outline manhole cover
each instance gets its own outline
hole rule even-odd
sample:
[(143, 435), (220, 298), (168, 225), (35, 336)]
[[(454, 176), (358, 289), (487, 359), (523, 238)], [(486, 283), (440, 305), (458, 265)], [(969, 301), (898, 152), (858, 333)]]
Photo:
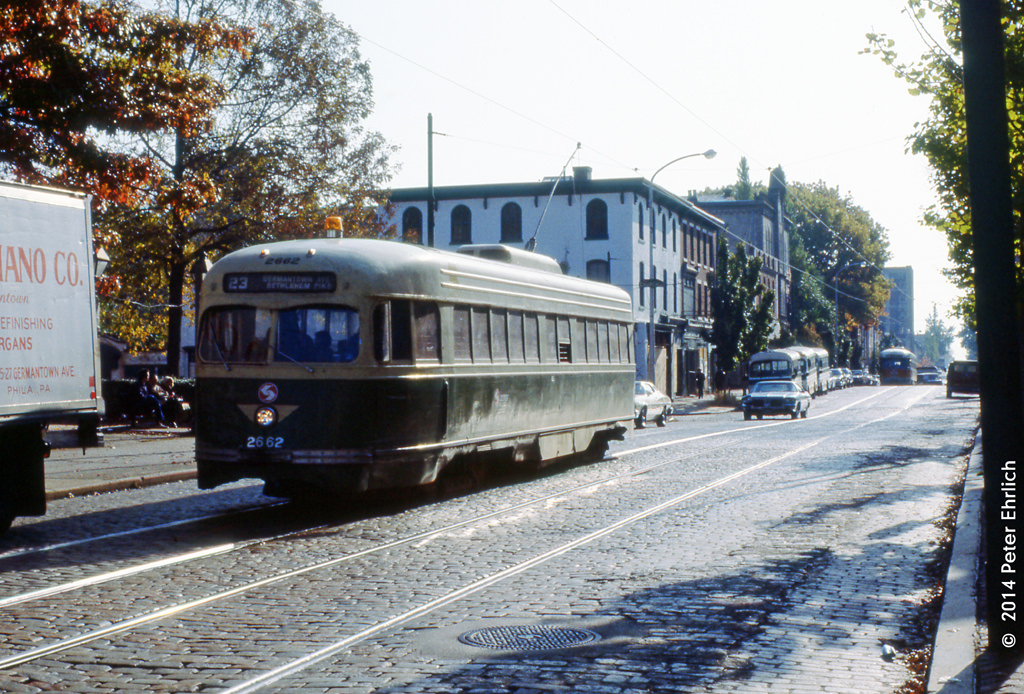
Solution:
[(563, 648), (591, 642), (600, 638), (599, 634), (585, 629), (544, 626), (498, 626), (471, 631), (459, 636), (459, 641), (470, 646), (506, 650), (538, 650)]

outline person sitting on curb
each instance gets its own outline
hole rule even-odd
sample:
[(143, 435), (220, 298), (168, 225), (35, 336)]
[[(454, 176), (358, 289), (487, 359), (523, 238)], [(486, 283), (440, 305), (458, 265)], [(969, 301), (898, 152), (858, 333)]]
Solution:
[(170, 418), (175, 423), (179, 424), (188, 420), (191, 414), (189, 405), (182, 396), (178, 395), (174, 390), (174, 380), (172, 376), (167, 376), (159, 381), (159, 387), (166, 395), (166, 399), (163, 400), (165, 410)]
[(136, 392), (137, 402), (134, 408), (132, 419), (132, 427), (137, 426), (137, 420), (142, 417), (155, 416), (159, 427), (168, 427), (161, 399), (150, 389), (150, 373), (148, 369), (141, 369), (136, 378)]

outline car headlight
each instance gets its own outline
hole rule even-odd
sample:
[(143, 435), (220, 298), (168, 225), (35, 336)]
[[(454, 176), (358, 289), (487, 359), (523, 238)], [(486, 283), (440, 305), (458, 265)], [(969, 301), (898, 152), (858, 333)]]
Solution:
[(257, 425), (261, 427), (269, 427), (276, 423), (277, 419), (277, 413), (272, 407), (260, 407), (255, 413), (254, 420)]

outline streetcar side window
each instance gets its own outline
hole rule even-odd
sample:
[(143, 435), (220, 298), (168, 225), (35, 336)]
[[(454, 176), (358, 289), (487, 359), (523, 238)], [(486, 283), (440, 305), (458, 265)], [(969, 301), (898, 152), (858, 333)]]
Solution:
[(471, 325), (472, 331), (472, 358), (475, 363), (486, 363), (491, 361), (491, 355), (490, 350), (491, 346), (489, 316), (489, 310), (486, 308), (474, 307), (472, 310)]
[(471, 357), (470, 308), (467, 306), (455, 306), (453, 309), (453, 322), (452, 320), (454, 356), (456, 361), (470, 361)]
[(412, 362), (412, 347), (411, 302), (404, 300), (384, 301), (374, 309), (374, 346), (375, 356), (378, 362)]
[(526, 361), (529, 363), (539, 363), (541, 359), (541, 346), (539, 334), (539, 315), (530, 313), (524, 315), (524, 340)]
[(619, 326), (613, 323), (608, 326), (609, 350), (609, 360), (613, 363), (624, 363), (625, 361), (620, 353), (619, 336)]
[(415, 356), (417, 361), (440, 361), (440, 326), (439, 313), (436, 304), (425, 302), (415, 302), (414, 307), (415, 333)]
[(412, 358), (411, 302), (404, 300), (394, 300), (390, 302), (391, 308), (390, 332), (391, 344), (391, 356), (393, 362), (410, 362)]
[(587, 361), (591, 363), (596, 363), (601, 362), (598, 345), (598, 329), (597, 322), (592, 320), (585, 321)]
[(270, 311), (251, 307), (225, 307), (208, 310), (204, 315), (200, 332), (199, 347), (199, 358), (203, 361), (213, 363), (263, 363), (267, 361), (272, 321)]
[(547, 363), (554, 363), (558, 361), (558, 342), (554, 316), (544, 315), (539, 319), (542, 325), (540, 337), (541, 343), (541, 348), (540, 361)]
[(508, 331), (509, 343), (509, 358), (512, 363), (524, 363), (526, 360), (524, 344), (524, 317), (521, 311), (510, 311), (508, 315), (509, 319), (509, 327)]
[(275, 362), (300, 362), (345, 363), (355, 360), (358, 355), (360, 340), (358, 311), (344, 306), (304, 306), (279, 311), (277, 319), (277, 342), (274, 358)]
[(606, 363), (610, 361), (609, 352), (609, 336), (608, 323), (602, 321), (597, 324), (597, 358), (599, 362)]
[(491, 355), (494, 362), (508, 362), (508, 345), (507, 314), (505, 310), (495, 310), (491, 312)]

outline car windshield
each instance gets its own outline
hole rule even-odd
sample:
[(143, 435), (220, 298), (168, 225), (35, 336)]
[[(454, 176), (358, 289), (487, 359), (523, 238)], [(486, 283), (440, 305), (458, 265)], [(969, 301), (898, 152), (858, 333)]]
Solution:
[(751, 391), (757, 393), (774, 392), (795, 392), (796, 388), (795, 384), (788, 382), (761, 382), (754, 385)]

